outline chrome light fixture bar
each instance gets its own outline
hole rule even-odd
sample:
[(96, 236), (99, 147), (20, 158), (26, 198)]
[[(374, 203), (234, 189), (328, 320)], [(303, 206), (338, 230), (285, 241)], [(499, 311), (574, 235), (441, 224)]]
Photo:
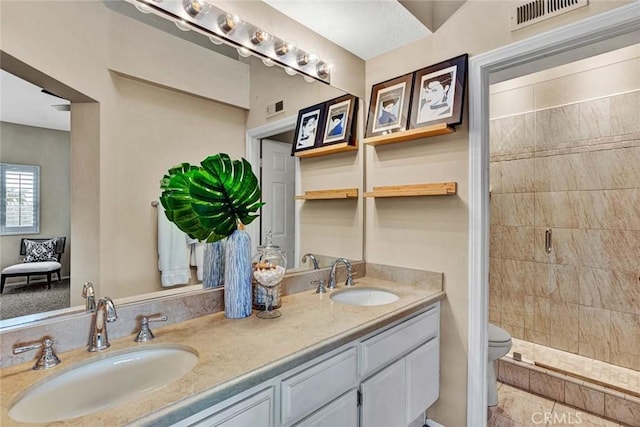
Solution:
[(265, 65), (270, 66), (276, 64), (282, 67), (290, 75), (301, 74), (307, 82), (313, 79), (329, 84), (330, 82), (332, 65), (320, 59), (316, 55), (306, 51), (214, 6), (206, 0), (126, 0), (143, 13), (152, 13), (174, 22), (180, 29), (185, 31), (191, 29), (208, 37), (215, 44), (225, 43), (236, 48), (241, 56), (246, 57), (254, 55), (260, 58)]

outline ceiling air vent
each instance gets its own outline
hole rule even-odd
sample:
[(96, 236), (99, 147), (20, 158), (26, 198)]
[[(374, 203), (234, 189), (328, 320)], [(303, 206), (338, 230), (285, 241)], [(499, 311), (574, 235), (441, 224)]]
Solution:
[(568, 12), (587, 5), (589, 0), (534, 0), (519, 5), (513, 8), (511, 18), (511, 30), (513, 31), (524, 27)]

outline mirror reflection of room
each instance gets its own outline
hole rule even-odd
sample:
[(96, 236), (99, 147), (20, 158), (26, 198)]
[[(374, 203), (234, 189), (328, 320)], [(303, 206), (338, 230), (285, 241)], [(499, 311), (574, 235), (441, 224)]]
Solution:
[[(344, 239), (336, 223), (318, 224), (315, 215), (322, 215), (322, 209), (311, 211), (295, 204), (292, 199), (294, 188), (318, 187), (317, 169), (341, 168), (345, 161), (357, 166), (360, 157), (339, 158), (300, 166), (290, 155), (292, 136), (282, 139), (296, 125), (256, 139), (254, 147), (246, 148), (247, 132), (273, 122), (296, 116), (299, 109), (343, 95), (344, 91), (323, 83), (311, 84), (299, 76), (290, 76), (277, 67), (267, 67), (259, 59), (239, 57), (236, 50), (215, 45), (207, 39), (153, 22), (126, 2), (88, 3), (84, 12), (76, 10), (60, 19), (73, 27), (87, 14), (87, 20), (104, 19), (114, 28), (129, 28), (128, 35), (139, 31), (174, 53), (177, 48), (202, 59), (204, 68), (197, 70), (169, 57), (154, 57), (138, 39), (132, 40), (122, 31), (110, 32), (108, 42), (129, 47), (112, 53), (98, 38), (87, 55), (63, 64), (44, 59), (45, 47), (26, 63), (3, 52), (2, 68), (42, 89), (60, 95), (50, 87), (64, 86), (71, 94), (71, 126), (67, 128), (68, 142), (66, 163), (57, 161), (57, 172), (65, 171), (67, 180), (41, 178), (43, 203), (40, 208), (43, 228), (48, 214), (54, 212), (67, 220), (67, 229), (41, 228), (38, 233), (2, 236), (2, 268), (24, 264), (20, 251), (22, 238), (45, 239), (65, 236), (66, 244), (61, 256), (61, 278), (53, 272), (50, 290), (46, 275), (7, 277), (0, 303), (4, 305), (10, 294), (39, 289), (49, 305), (52, 295), (65, 283), (69, 286), (64, 303), (28, 310), (20, 303), (19, 310), (10, 315), (17, 322), (34, 320), (60, 308), (83, 309), (82, 286), (91, 281), (98, 295), (129, 299), (149, 298), (162, 291), (187, 292), (203, 288), (197, 258), (187, 266), (186, 277), (168, 287), (162, 286), (162, 272), (159, 266), (158, 213), (159, 181), (168, 169), (183, 161), (196, 164), (209, 155), (224, 152), (233, 158), (250, 157), (250, 152), (262, 153), (262, 162), (269, 164), (264, 154), (275, 148), (286, 155), (288, 188), (282, 193), (280, 176), (270, 177), (259, 169), (260, 156), (250, 160), (262, 181), (264, 206), (252, 236), (254, 249), (262, 243), (267, 232), (272, 230), (275, 241), (285, 249), (291, 270), (313, 269), (313, 263), (300, 261), (303, 253), (314, 253), (324, 268), (336, 258), (362, 259), (363, 221), (360, 213), (353, 219), (353, 206), (338, 208), (337, 224), (344, 228), (356, 227)], [(158, 61), (171, 63), (178, 75), (190, 74), (193, 78), (188, 81), (156, 75)], [(45, 182), (67, 192), (66, 211), (60, 198), (52, 210), (43, 202), (54, 194), (45, 187)], [(267, 106), (283, 100), (284, 109), (278, 114), (266, 117)], [(51, 95), (53, 101), (46, 105), (53, 113), (70, 115), (51, 106), (70, 102)], [(359, 184), (362, 172), (357, 168), (346, 178)], [(344, 242), (336, 245), (326, 238), (334, 235)], [(195, 246), (185, 243), (184, 250), (196, 254)], [(2, 100), (4, 108), (6, 90), (3, 84)], [(5, 126), (3, 122), (3, 142), (7, 141)], [(48, 50), (53, 52), (61, 46), (50, 46)], [(344, 180), (344, 175), (336, 174), (336, 179)], [(56, 13), (63, 13), (59, 4)]]
[(70, 306), (70, 168), (70, 124), (69, 101), (44, 90), (8, 72), (0, 70), (0, 83), (2, 90), (0, 117), (0, 151), (1, 209), (0, 238), (2, 249), (0, 264), (2, 268), (2, 294), (0, 298), (0, 320), (66, 308)]

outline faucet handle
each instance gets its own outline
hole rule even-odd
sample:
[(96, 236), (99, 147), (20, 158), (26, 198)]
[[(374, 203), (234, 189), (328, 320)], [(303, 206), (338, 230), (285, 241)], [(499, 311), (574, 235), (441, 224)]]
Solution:
[(95, 312), (96, 308), (95, 291), (92, 282), (85, 282), (83, 286), (82, 293), (82, 297), (86, 299), (85, 311), (90, 312)]
[(20, 354), (25, 352), (40, 348), (42, 347), (42, 353), (36, 363), (32, 369), (35, 370), (41, 370), (51, 368), (57, 365), (61, 362), (53, 350), (52, 346), (54, 341), (49, 338), (45, 338), (42, 343), (34, 344), (25, 346), (17, 347), (13, 349), (13, 354)]
[(327, 291), (325, 287), (325, 283), (323, 278), (321, 278), (318, 280), (311, 281), (311, 284), (317, 284), (317, 289), (316, 287), (315, 293), (318, 294), (326, 293)]
[(151, 340), (155, 337), (149, 327), (149, 322), (154, 322), (165, 321), (169, 320), (167, 316), (163, 315), (164, 316), (155, 316), (150, 318), (143, 315), (141, 322), (141, 328), (134, 340), (136, 342), (146, 342)]

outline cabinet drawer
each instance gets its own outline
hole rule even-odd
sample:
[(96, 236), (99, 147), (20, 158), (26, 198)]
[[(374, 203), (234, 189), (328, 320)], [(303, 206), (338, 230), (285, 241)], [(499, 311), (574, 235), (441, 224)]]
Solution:
[(357, 386), (357, 355), (356, 348), (351, 348), (343, 352), (323, 360), (320, 357), (318, 363), (281, 381), (281, 404), (282, 424), (285, 425), (294, 422), (311, 413), (344, 393), (348, 390)]
[(271, 387), (254, 395), (230, 405), (226, 407), (225, 402), (191, 416), (174, 425), (182, 427), (193, 427), (197, 426), (208, 427), (244, 427), (248, 426), (263, 427), (274, 427), (274, 388)]
[(434, 337), (438, 336), (439, 322), (439, 306), (437, 304), (426, 312), (366, 340), (361, 343), (362, 362), (360, 370), (361, 376), (365, 376), (373, 372), (421, 344)]
[(299, 423), (294, 427), (354, 427), (358, 426), (358, 415), (357, 390), (353, 389), (335, 400)]

